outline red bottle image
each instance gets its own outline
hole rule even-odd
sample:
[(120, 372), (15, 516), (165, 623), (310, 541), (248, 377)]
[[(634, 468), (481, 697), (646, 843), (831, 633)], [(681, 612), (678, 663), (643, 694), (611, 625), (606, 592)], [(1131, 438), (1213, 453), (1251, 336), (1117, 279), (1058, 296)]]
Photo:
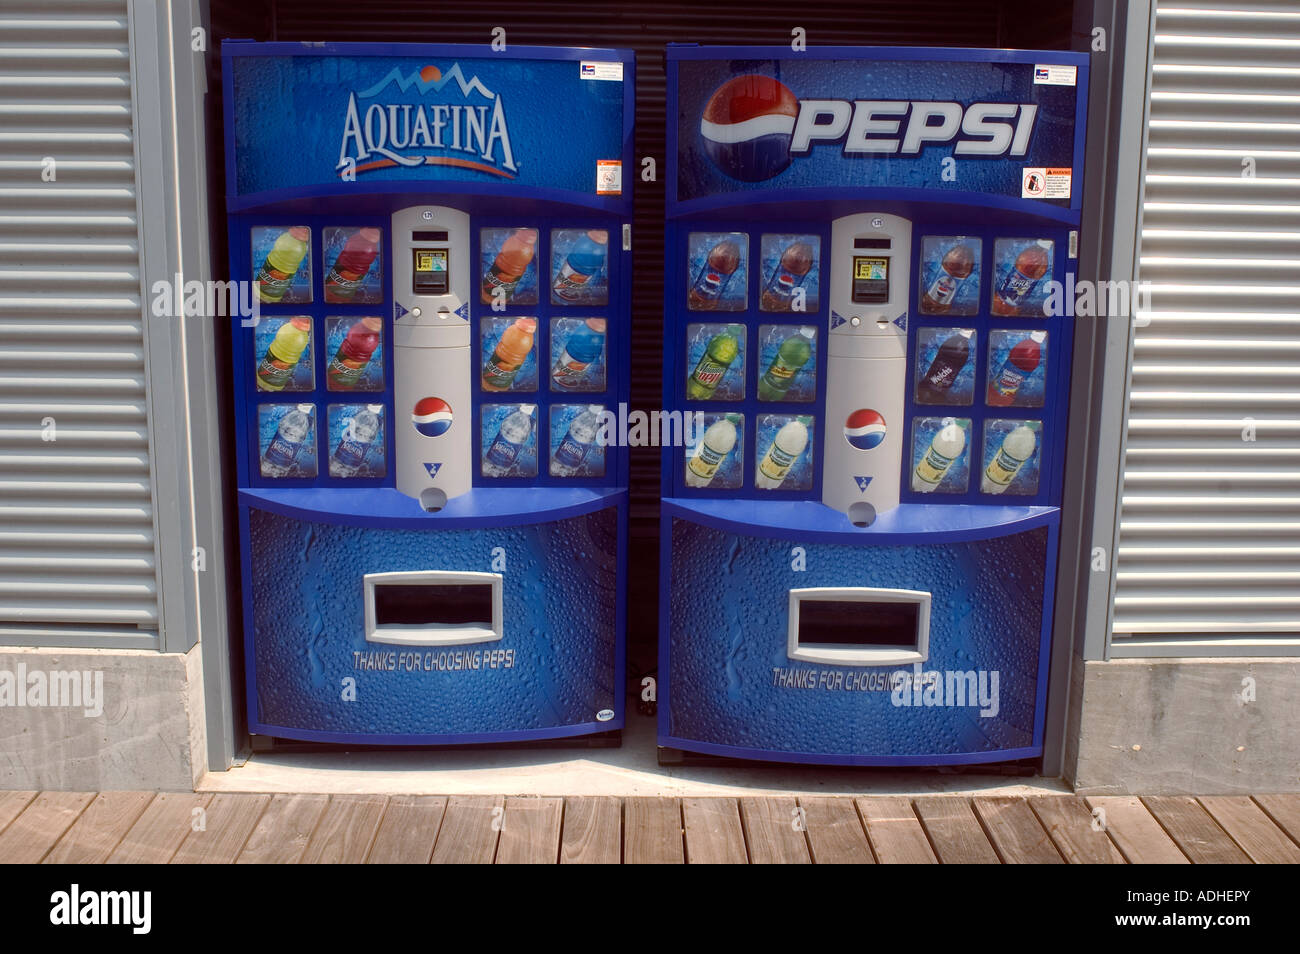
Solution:
[(925, 293), (921, 302), (921, 311), (930, 314), (944, 314), (949, 311), (960, 285), (971, 273), (974, 263), (973, 251), (968, 245), (960, 244), (950, 249), (943, 257), (938, 274)]
[(995, 290), (990, 311), (995, 315), (1012, 316), (1026, 313), (1022, 304), (1048, 270), (1049, 262), (1047, 251), (1040, 245), (1036, 243), (1028, 246), (1019, 253), (1012, 267), (1007, 270)]
[(346, 303), (353, 300), (379, 252), (381, 233), (378, 228), (362, 228), (349, 237), (326, 276), (324, 284), (324, 296), (327, 303)]
[(356, 390), (360, 384), (366, 367), (380, 343), (383, 324), (381, 318), (370, 316), (356, 321), (349, 329), (327, 368), (328, 390)]
[(1039, 366), (1042, 356), (1041, 344), (1032, 336), (1024, 339), (1012, 347), (1004, 364), (989, 380), (986, 401), (991, 406), (1003, 407), (1012, 406), (1023, 383)]

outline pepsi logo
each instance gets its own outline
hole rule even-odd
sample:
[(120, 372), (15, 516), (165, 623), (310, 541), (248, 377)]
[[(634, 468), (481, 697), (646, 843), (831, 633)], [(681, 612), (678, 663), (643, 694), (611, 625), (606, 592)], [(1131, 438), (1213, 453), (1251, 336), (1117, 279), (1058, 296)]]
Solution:
[(859, 409), (848, 416), (844, 428), (845, 438), (852, 446), (860, 450), (870, 450), (881, 444), (887, 435), (887, 425), (882, 415), (872, 409)]
[(702, 113), (700, 131), (707, 154), (720, 171), (733, 178), (748, 182), (757, 182), (772, 178), (788, 167), (791, 161), (790, 147), (799, 105), (793, 93), (779, 81), (766, 76), (747, 74), (732, 78), (713, 93)]
[(453, 424), (453, 413), (449, 404), (440, 398), (426, 397), (416, 403), (412, 412), (412, 424), (419, 433), (426, 437), (437, 437), (445, 433)]

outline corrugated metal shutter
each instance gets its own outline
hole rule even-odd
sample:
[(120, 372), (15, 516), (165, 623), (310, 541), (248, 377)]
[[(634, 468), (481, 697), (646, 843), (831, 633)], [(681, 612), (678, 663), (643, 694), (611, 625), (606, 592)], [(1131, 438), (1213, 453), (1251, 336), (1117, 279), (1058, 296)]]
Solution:
[[(155, 643), (158, 617), (135, 184), (127, 1), (8, 0), (0, 10), (0, 345), (0, 644), (141, 646)], [(43, 181), (44, 156), (55, 159), (55, 181)]]
[(1264, 647), (1282, 634), (1300, 634), (1300, 283), (1300, 3), (1268, 5), (1251, 12), (1228, 4), (1174, 2), (1157, 6), (1139, 276), (1153, 285), (1151, 324), (1136, 328), (1124, 469), (1113, 630), (1113, 646), (1176, 640), (1188, 652), (1201, 652), (1207, 638), (1249, 639)]

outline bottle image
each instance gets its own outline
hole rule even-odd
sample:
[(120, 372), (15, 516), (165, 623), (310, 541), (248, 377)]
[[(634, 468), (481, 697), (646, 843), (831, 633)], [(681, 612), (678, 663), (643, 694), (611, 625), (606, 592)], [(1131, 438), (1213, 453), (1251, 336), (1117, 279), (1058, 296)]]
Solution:
[(484, 390), (501, 392), (508, 390), (532, 349), (537, 323), (534, 318), (519, 318), (506, 328), (482, 369), (481, 384)]
[(482, 278), (480, 292), (482, 304), (492, 304), (499, 298), (504, 302), (510, 301), (518, 284), (535, 256), (538, 234), (535, 229), (523, 228), (516, 230), (502, 245), (492, 264)]
[(984, 470), (981, 485), (982, 492), (993, 494), (1004, 492), (1023, 466), (1035, 452), (1037, 439), (1034, 429), (1022, 424), (1010, 431), (1005, 437), (1000, 449)]
[(732, 452), (738, 439), (737, 424), (740, 420), (739, 415), (726, 415), (713, 423), (706, 429), (695, 452), (687, 462), (685, 479), (687, 486), (701, 488), (709, 485), (727, 456)]
[(380, 430), (381, 422), (376, 409), (367, 407), (354, 416), (345, 429), (331, 457), (329, 464), (329, 474), (333, 477), (353, 477), (363, 466), (370, 448)]
[(277, 432), (269, 444), (261, 460), (260, 469), (263, 477), (282, 477), (288, 474), (293, 468), (311, 429), (311, 418), (309, 413), (300, 406), (286, 414), (280, 421)]
[(936, 433), (927, 450), (915, 467), (912, 476), (912, 491), (927, 493), (936, 490), (955, 461), (960, 457), (966, 446), (966, 434), (964, 429), (954, 421), (950, 420)]
[(591, 364), (599, 358), (605, 348), (606, 324), (604, 319), (594, 318), (587, 321), (569, 336), (551, 374), (552, 380), (557, 387), (568, 390), (578, 387)]
[(739, 267), (741, 255), (739, 246), (731, 240), (723, 240), (715, 245), (708, 254), (688, 293), (688, 307), (692, 310), (715, 310), (718, 302), (732, 276)]
[(814, 254), (812, 247), (806, 243), (796, 242), (787, 247), (782, 253), (778, 266), (764, 289), (760, 301), (761, 309), (767, 311), (790, 311), (792, 298), (795, 290), (802, 284), (812, 267)]
[(1022, 250), (1011, 267), (1004, 273), (995, 290), (991, 307), (992, 314), (1006, 316), (1020, 314), (1021, 304), (1031, 293), (1048, 269), (1048, 258), (1046, 250), (1036, 242)]
[(1013, 404), (1022, 384), (1038, 367), (1041, 361), (1040, 337), (1034, 333), (1011, 348), (1006, 360), (998, 371), (989, 378), (987, 398), (988, 405), (1004, 407)]
[(739, 338), (744, 329), (741, 325), (733, 324), (711, 338), (704, 352), (688, 379), (686, 386), (686, 397), (692, 400), (707, 400), (713, 395), (730, 366), (739, 354)]
[(573, 245), (568, 254), (553, 287), (554, 294), (564, 302), (575, 302), (581, 300), (586, 285), (604, 269), (607, 253), (608, 233), (604, 230), (590, 230)]
[(349, 237), (323, 282), (325, 302), (344, 303), (352, 301), (378, 254), (382, 234), (378, 228), (362, 228)]
[(958, 375), (969, 359), (971, 351), (970, 344), (971, 331), (961, 331), (950, 336), (943, 341), (929, 367), (917, 385), (917, 399), (923, 403), (947, 403), (947, 398)]
[(283, 300), (295, 275), (307, 254), (310, 229), (302, 226), (289, 228), (279, 236), (257, 272), (256, 279), (258, 294), (261, 301), (269, 303), (277, 303)]
[(333, 390), (354, 390), (360, 384), (365, 370), (380, 343), (383, 324), (381, 317), (367, 316), (352, 324), (327, 367), (328, 389)]
[(498, 433), (484, 453), (482, 463), (483, 476), (496, 477), (506, 476), (513, 467), (519, 455), (532, 436), (534, 425), (533, 416), (537, 406), (529, 404), (521, 406), (510, 414), (502, 421)]
[(949, 311), (960, 285), (971, 273), (974, 263), (973, 251), (968, 245), (960, 244), (950, 249), (942, 258), (937, 276), (922, 297), (921, 310), (926, 313), (935, 314), (943, 314)]
[(552, 476), (566, 477), (573, 476), (581, 470), (588, 455), (597, 438), (603, 409), (602, 405), (592, 405), (572, 419), (567, 433), (553, 454), (550, 464), (550, 472)]
[(755, 480), (755, 489), (776, 489), (781, 486), (793, 466), (806, 449), (809, 439), (808, 427), (812, 422), (811, 417), (799, 417), (788, 422), (781, 427), (758, 465)]
[(808, 325), (799, 329), (797, 333), (786, 338), (782, 343), (767, 370), (759, 379), (758, 388), (759, 401), (780, 401), (790, 388), (796, 376), (811, 357), (815, 330)]
[(277, 331), (256, 371), (256, 382), (259, 390), (280, 391), (287, 385), (310, 340), (311, 319), (307, 317), (297, 317), (285, 322)]

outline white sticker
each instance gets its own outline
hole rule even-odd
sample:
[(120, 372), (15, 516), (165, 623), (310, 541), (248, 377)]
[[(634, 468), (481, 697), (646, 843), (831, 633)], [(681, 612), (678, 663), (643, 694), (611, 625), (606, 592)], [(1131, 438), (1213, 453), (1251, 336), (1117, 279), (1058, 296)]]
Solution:
[(1041, 167), (1023, 167), (1022, 172), (1022, 198), (1070, 199), (1072, 183), (1072, 169), (1068, 167), (1061, 168)]
[(623, 81), (623, 62), (580, 61), (580, 78), (586, 80)]
[(1068, 257), (1073, 259), (1078, 257), (1078, 242), (1079, 234), (1077, 230), (1072, 230), (1069, 232), (1068, 247)]
[(599, 711), (596, 715), (597, 720), (601, 722), (605, 722), (613, 720), (616, 713), (611, 709), (606, 708)]
[(621, 160), (596, 160), (596, 194), (618, 196), (622, 191), (622, 171)]
[(1034, 85), (1052, 85), (1075, 86), (1077, 81), (1077, 66), (1035, 64), (1034, 69)]

